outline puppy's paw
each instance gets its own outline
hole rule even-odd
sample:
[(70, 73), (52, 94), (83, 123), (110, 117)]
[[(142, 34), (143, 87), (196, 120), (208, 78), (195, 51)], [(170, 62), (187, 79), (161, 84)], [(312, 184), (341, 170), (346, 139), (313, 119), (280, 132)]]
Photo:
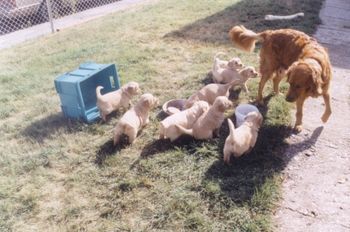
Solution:
[(294, 129), (295, 133), (300, 133), (301, 132), (303, 128), (302, 125), (295, 125)]
[(256, 101), (257, 105), (262, 106), (264, 105), (264, 101), (261, 99), (262, 100), (257, 99)]
[(230, 165), (230, 157), (224, 157), (224, 163), (228, 165), (229, 163)]

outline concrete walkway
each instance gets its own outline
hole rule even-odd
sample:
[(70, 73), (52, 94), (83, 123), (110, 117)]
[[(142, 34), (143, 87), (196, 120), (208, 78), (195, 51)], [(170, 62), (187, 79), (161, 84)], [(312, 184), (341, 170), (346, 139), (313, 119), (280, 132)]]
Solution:
[(320, 14), (322, 21), (322, 25), (319, 26), (315, 36), (318, 40), (320, 42), (326, 46), (329, 50), (333, 66), (345, 68), (350, 69), (350, 0), (326, 0)]
[(315, 35), (318, 41), (328, 48), (333, 68), (333, 79), (331, 84), (332, 108), (332, 114), (328, 122), (323, 125), (320, 119), (324, 109), (322, 97), (315, 99), (310, 98), (306, 102), (304, 108), (304, 129), (302, 133), (289, 138), (290, 145), (285, 155), (288, 165), (284, 174), (282, 201), (275, 215), (276, 223), (276, 231), (298, 231), (333, 232), (350, 231), (350, 99), (350, 0), (326, 0), (320, 13), (322, 22)]
[[(55, 31), (62, 29), (80, 24), (99, 17), (104, 16), (111, 13), (124, 10), (135, 6), (149, 3), (155, 0), (122, 0), (117, 2), (88, 10), (71, 15), (58, 19), (54, 19), (54, 27)], [(1, 36), (0, 37), (0, 49), (7, 48), (23, 42), (29, 40), (37, 38), (41, 36), (46, 35), (52, 33), (51, 27), (49, 22), (38, 25), (32, 27), (14, 32)]]

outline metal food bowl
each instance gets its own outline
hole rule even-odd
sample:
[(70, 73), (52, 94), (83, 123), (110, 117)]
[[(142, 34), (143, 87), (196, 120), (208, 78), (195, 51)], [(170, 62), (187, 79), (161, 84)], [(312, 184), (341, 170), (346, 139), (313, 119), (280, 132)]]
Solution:
[(238, 127), (243, 124), (244, 120), (245, 120), (245, 116), (251, 112), (259, 112), (258, 108), (253, 105), (249, 104), (241, 104), (235, 109), (236, 123), (236, 127)]

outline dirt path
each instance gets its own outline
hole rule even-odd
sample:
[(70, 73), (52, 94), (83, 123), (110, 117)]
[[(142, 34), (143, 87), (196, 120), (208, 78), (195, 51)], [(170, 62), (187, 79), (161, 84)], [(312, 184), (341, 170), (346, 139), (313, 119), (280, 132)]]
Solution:
[(320, 15), (323, 23), (318, 29), (315, 35), (319, 42), (328, 47), (333, 65), (332, 102), (333, 112), (328, 123), (323, 126), (320, 118), (324, 109), (322, 98), (316, 99), (308, 99), (305, 106), (304, 117), (304, 130), (301, 134), (289, 137), (290, 146), (286, 154), (286, 162), (289, 162), (284, 174), (282, 200), (278, 210), (275, 215), (276, 223), (276, 231), (350, 231), (350, 13), (350, 0), (326, 0)]

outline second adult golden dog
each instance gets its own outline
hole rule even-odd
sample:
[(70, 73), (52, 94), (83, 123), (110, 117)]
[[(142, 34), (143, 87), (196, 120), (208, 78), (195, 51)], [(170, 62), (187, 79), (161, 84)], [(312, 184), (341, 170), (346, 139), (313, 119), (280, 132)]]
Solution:
[(331, 66), (327, 51), (312, 38), (300, 31), (289, 29), (267, 30), (260, 33), (256, 33), (247, 29), (243, 26), (234, 26), (229, 33), (231, 39), (235, 46), (246, 51), (252, 51), (257, 41), (262, 43), (260, 54), (260, 67), (261, 79), (258, 92), (257, 100), (259, 104), (263, 104), (263, 91), (265, 84), (269, 79), (273, 78), (273, 88), (275, 93), (279, 94), (279, 84), (285, 73), (283, 70), (287, 70), (287, 80), (290, 84), (286, 99), (288, 102), (296, 102), (297, 107), (295, 128), (299, 133), (302, 129), (303, 104), (307, 97), (314, 97), (323, 96), (325, 106), (325, 110), (321, 119), (326, 123), (331, 113), (329, 87), (332, 77)]

